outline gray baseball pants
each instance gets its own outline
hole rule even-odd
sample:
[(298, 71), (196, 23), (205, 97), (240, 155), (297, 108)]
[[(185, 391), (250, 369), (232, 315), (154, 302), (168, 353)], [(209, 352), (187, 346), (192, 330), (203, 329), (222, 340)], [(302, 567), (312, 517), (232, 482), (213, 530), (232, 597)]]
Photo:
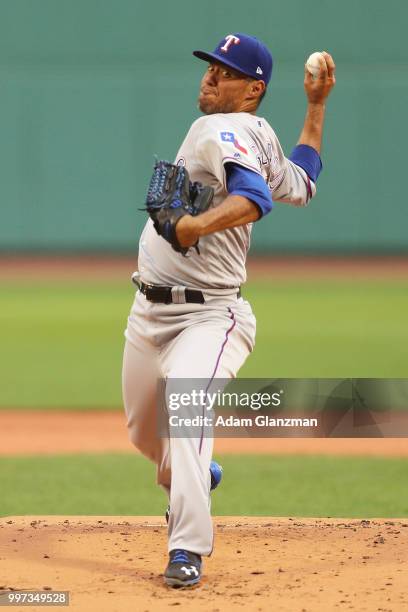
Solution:
[(157, 465), (157, 482), (164, 487), (168, 494), (171, 511), (168, 529), (168, 550), (183, 549), (202, 555), (210, 555), (213, 547), (213, 530), (210, 512), (210, 476), (209, 469), (213, 448), (213, 437), (187, 437), (159, 436), (157, 429), (157, 405), (164, 402), (157, 395), (157, 379), (164, 378), (171, 384), (172, 379), (202, 379), (208, 382), (217, 378), (227, 379), (234, 378), (254, 346), (256, 322), (249, 303), (242, 298), (237, 298), (236, 292), (222, 295), (203, 292), (206, 300), (205, 304), (160, 304), (149, 302), (139, 290), (133, 304), (125, 333), (126, 339), (124, 353), (122, 382), (124, 403), (130, 440), (140, 451)]

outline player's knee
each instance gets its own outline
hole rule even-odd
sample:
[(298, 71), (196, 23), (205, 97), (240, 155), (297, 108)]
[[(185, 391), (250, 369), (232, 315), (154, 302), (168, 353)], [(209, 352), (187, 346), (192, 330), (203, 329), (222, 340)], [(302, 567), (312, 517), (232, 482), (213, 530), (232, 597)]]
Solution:
[(139, 450), (141, 450), (140, 447), (142, 441), (137, 428), (133, 426), (134, 427), (132, 427), (128, 425), (128, 436), (131, 443)]
[(143, 438), (142, 432), (140, 428), (136, 426), (128, 426), (128, 434), (130, 442), (141, 452), (145, 455), (148, 448), (146, 442)]
[(166, 489), (170, 489), (171, 483), (171, 473), (170, 466), (159, 463), (157, 474), (157, 484), (162, 486), (166, 488)]
[(157, 463), (158, 459), (157, 440), (150, 437), (147, 437), (145, 432), (143, 432), (141, 428), (137, 426), (130, 426), (128, 423), (128, 434), (130, 442), (135, 446), (138, 451), (153, 462)]

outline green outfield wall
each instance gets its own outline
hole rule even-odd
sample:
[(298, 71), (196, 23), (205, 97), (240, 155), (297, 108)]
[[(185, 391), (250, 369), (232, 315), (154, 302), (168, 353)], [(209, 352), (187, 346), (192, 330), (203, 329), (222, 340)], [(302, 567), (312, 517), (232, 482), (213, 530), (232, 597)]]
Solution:
[(126, 251), (135, 249), (146, 216), (137, 209), (142, 206), (154, 155), (172, 159), (192, 121), (199, 116), (196, 104), (198, 85), (205, 65), (190, 54), (194, 48), (212, 49), (221, 37), (239, 30), (258, 36), (270, 46), (276, 64), (269, 90), (260, 110), (274, 128), (288, 156), (298, 139), (306, 107), (303, 86), (303, 64), (310, 51), (328, 49), (337, 62), (337, 84), (328, 106), (322, 157), (324, 168), (318, 183), (318, 194), (306, 210), (280, 205), (254, 228), (253, 249), (260, 251), (408, 251), (407, 224), (407, 199), (403, 179), (406, 172), (406, 114), (408, 106), (408, 48), (405, 42), (408, 4), (402, 1), (324, 0), (273, 2), (265, 0), (224, 2), (108, 0), (0, 0), (0, 191), (1, 203), (0, 250), (77, 250)]

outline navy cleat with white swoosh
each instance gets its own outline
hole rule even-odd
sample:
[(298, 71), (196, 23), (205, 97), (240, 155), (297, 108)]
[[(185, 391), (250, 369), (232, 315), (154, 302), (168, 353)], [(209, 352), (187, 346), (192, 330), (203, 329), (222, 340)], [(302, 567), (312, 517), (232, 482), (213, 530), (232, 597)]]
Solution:
[(181, 549), (174, 549), (169, 554), (169, 561), (164, 574), (164, 580), (167, 585), (177, 588), (182, 587), (189, 587), (198, 584), (201, 577), (201, 566), (202, 564), (200, 555)]

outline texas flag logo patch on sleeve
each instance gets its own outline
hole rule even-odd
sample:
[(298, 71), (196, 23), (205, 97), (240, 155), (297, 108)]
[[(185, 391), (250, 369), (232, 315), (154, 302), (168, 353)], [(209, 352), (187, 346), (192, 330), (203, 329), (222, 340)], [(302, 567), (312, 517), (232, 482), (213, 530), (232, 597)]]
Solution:
[(241, 152), (247, 155), (248, 153), (247, 149), (239, 143), (238, 139), (237, 138), (233, 132), (220, 132), (220, 136), (222, 141), (225, 142), (229, 142), (233, 144), (235, 148), (239, 150)]

